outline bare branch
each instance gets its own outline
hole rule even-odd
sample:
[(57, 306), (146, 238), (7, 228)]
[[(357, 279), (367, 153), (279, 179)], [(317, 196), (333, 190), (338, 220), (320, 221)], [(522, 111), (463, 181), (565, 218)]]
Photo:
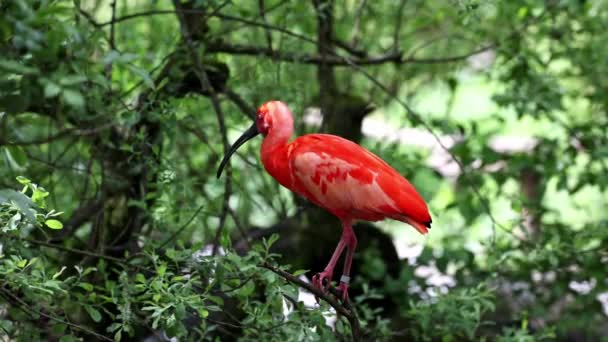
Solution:
[(26, 238), (22, 238), (6, 234), (0, 234), (0, 236), (10, 239), (23, 241), (29, 243), (36, 245), (55, 249), (70, 253), (88, 256), (90, 257), (108, 260), (125, 266), (139, 268), (139, 266), (130, 264), (123, 259), (114, 257), (99, 253), (93, 252), (86, 250), (76, 249), (68, 247), (61, 245), (50, 243), (43, 241)]
[[(268, 21), (266, 17), (265, 2), (264, 0), (258, 0), (258, 4), (260, 15), (264, 23), (268, 25)], [(266, 29), (265, 31), (268, 49), (271, 51), (273, 50), (272, 45), (272, 35), (270, 30)]]
[(186, 228), (190, 225), (202, 210), (205, 206), (206, 205), (201, 205), (190, 218), (188, 221), (187, 221), (180, 227), (168, 238), (158, 247), (162, 250), (166, 245), (172, 241)]

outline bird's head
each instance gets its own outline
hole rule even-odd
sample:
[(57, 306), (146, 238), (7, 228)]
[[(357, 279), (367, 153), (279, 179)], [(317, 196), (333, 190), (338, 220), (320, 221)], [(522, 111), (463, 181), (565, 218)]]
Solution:
[(264, 136), (268, 135), (270, 131), (279, 126), (283, 128), (289, 128), (293, 127), (293, 120), (291, 112), (285, 103), (278, 101), (268, 101), (258, 108), (256, 115), (256, 124), (258, 132)]
[(280, 132), (284, 130), (290, 135), (293, 128), (293, 119), (290, 111), (286, 104), (280, 101), (268, 101), (259, 107), (256, 114), (255, 121), (233, 144), (229, 149), (221, 162), (217, 172), (217, 177), (219, 178), (230, 157), (236, 152), (239, 147), (249, 140), (260, 134), (267, 136), (272, 131), (276, 130)]

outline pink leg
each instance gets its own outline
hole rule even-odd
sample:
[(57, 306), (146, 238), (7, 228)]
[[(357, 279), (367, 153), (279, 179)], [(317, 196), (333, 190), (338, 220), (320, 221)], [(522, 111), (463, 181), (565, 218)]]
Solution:
[(350, 271), (352, 263), (353, 254), (357, 244), (357, 239), (352, 228), (350, 221), (348, 224), (344, 224), (344, 235), (346, 235), (346, 244), (347, 252), (342, 275), (340, 280), (339, 289), (342, 293), (342, 300), (345, 301), (348, 297), (348, 288), (350, 281)]
[(343, 272), (340, 282), (339, 288), (342, 292), (342, 297), (344, 301), (348, 296), (347, 291), (350, 278), (350, 270), (352, 263), (352, 259), (357, 240), (352, 229), (352, 220), (343, 220), (342, 223), (343, 230), (341, 238), (336, 249), (324, 271), (313, 276), (313, 285), (325, 292), (329, 288), (335, 266), (345, 247), (347, 248), (347, 253), (344, 265)]
[(313, 285), (318, 288), (325, 292), (329, 288), (333, 274), (334, 268), (346, 245), (345, 237), (343, 232), (343, 234), (330, 260), (328, 264), (325, 268), (323, 272), (317, 273), (313, 278)]

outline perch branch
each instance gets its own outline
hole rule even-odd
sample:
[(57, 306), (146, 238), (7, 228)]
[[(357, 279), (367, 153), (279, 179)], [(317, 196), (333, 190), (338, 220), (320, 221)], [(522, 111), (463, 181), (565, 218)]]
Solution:
[[(259, 265), (259, 267), (265, 268), (273, 272), (288, 281), (310, 292), (327, 303), (335, 309), (338, 314), (343, 316), (350, 322), (353, 341), (361, 341), (361, 332), (360, 323), (354, 309), (353, 309), (350, 301), (348, 298), (344, 304), (340, 304), (337, 300), (312, 285), (301, 280), (293, 275), (266, 262)], [(331, 286), (330, 291), (334, 296), (339, 297), (339, 292)]]

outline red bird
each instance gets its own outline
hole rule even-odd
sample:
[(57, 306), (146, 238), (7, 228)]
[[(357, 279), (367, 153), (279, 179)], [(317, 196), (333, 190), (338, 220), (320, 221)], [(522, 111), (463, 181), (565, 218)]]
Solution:
[(334, 253), (325, 269), (313, 277), (313, 285), (323, 291), (327, 291), (337, 262), (345, 248), (347, 249), (345, 262), (339, 286), (344, 301), (347, 297), (353, 253), (356, 247), (357, 240), (352, 228), (353, 220), (379, 221), (388, 218), (408, 223), (423, 235), (427, 233), (432, 221), (426, 203), (411, 184), (384, 161), (369, 151), (350, 141), (334, 135), (322, 134), (308, 134), (289, 142), (293, 132), (293, 118), (291, 112), (285, 103), (278, 101), (268, 101), (258, 109), (255, 123), (235, 141), (221, 162), (217, 174), (218, 179), (231, 155), (244, 143), (259, 134), (264, 136), (261, 148), (261, 159), (266, 171), (282, 185), (328, 211), (340, 219), (343, 229), (342, 236)]

